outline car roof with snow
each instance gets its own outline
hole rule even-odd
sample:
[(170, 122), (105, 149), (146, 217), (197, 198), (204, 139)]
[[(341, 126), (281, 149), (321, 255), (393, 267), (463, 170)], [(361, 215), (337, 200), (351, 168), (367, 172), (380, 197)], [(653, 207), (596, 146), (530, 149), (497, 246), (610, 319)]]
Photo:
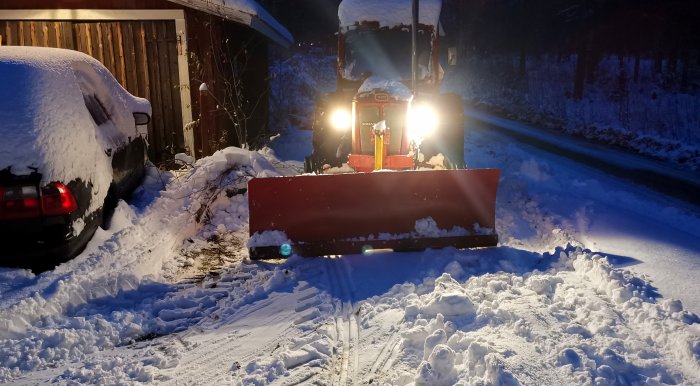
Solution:
[[(42, 175), (42, 182), (67, 181), (78, 178), (101, 184), (111, 179), (110, 161), (104, 151), (121, 145), (136, 133), (133, 112), (151, 113), (151, 107), (147, 100), (133, 96), (122, 87), (99, 61), (85, 54), (72, 50), (32, 47), (0, 47), (0, 101), (0, 136), (2, 140), (0, 147), (0, 171), (9, 169), (12, 174), (28, 174), (35, 171)], [(85, 101), (90, 97), (98, 99), (110, 119), (98, 126), (91, 116)]]
[[(411, 0), (343, 0), (338, 7), (338, 14), (341, 30), (348, 30), (353, 26), (361, 24), (364, 22), (378, 22), (381, 28), (392, 28), (402, 26), (410, 26), (412, 23), (412, 4)], [(420, 0), (419, 5), (419, 23), (431, 26), (438, 26), (442, 3), (442, 0)]]

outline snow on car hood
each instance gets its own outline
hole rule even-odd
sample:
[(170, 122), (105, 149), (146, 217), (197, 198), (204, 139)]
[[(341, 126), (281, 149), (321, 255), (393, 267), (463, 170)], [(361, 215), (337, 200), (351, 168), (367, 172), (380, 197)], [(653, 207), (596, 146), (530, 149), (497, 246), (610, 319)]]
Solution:
[[(98, 61), (84, 54), (74, 51), (48, 48), (2, 47), (0, 51), (0, 93), (0, 135), (3, 139), (0, 149), (0, 171), (9, 168), (13, 174), (27, 174), (37, 170), (42, 176), (42, 185), (54, 181), (69, 181), (79, 178), (93, 183), (93, 193), (99, 198), (104, 198), (112, 178), (110, 160), (104, 149), (116, 146), (128, 136), (135, 136), (135, 129), (132, 111), (150, 113), (150, 104), (146, 100), (134, 97), (121, 87)], [(112, 121), (97, 128), (84, 104), (83, 93), (93, 94), (104, 103)], [(90, 211), (101, 205), (102, 199), (93, 200)], [(131, 128), (131, 132), (125, 133), (126, 128)]]
[[(390, 28), (404, 25), (409, 27), (412, 23), (412, 6), (410, 0), (343, 0), (338, 7), (338, 14), (341, 28), (347, 29), (352, 26), (359, 23), (374, 21), (379, 22), (380, 27), (385, 27)], [(426, 25), (437, 26), (441, 10), (442, 0), (421, 0), (419, 3), (419, 22)]]

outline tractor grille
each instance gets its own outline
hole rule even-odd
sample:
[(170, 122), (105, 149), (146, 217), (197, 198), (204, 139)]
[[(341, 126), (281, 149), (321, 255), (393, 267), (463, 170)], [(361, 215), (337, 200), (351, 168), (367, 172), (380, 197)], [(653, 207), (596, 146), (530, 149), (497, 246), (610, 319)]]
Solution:
[(368, 106), (360, 109), (359, 114), (361, 146), (361, 154), (370, 155), (374, 153), (374, 149), (371, 138), (372, 137), (371, 133), (373, 125), (374, 125), (381, 120), (380, 109), (378, 106)]
[(406, 109), (405, 105), (397, 104), (386, 104), (380, 106), (376, 105), (360, 107), (359, 111), (360, 139), (361, 150), (360, 153), (366, 155), (374, 155), (374, 144), (372, 138), (372, 128), (378, 121), (385, 120), (389, 132), (385, 140), (388, 144), (388, 155), (402, 154), (402, 144), (404, 140), (404, 136), (406, 120)]

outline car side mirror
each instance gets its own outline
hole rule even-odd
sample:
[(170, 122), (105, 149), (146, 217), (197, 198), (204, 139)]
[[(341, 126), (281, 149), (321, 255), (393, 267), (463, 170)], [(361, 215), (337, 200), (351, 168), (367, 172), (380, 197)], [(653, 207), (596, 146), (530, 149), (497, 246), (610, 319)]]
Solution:
[(145, 113), (138, 112), (134, 112), (133, 115), (135, 122), (136, 125), (145, 125), (149, 123), (151, 119), (149, 115)]

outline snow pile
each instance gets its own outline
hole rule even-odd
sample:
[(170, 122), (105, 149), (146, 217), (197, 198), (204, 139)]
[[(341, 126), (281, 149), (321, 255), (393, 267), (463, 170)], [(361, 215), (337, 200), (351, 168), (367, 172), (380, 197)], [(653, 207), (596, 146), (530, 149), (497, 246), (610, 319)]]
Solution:
[[(546, 378), (550, 384), (681, 384), (700, 379), (700, 333), (687, 327), (698, 318), (684, 310), (678, 301), (670, 300), (659, 303), (648, 295), (648, 285), (624, 271), (615, 269), (601, 256), (570, 247), (542, 257), (552, 262), (546, 271), (521, 274), (501, 272), (476, 276), (479, 270), (454, 261), (445, 270), (460, 275), (470, 272), (476, 275), (461, 283), (446, 272), (432, 282), (427, 281), (420, 285), (395, 287), (392, 300), (405, 306), (404, 324), (399, 329), (403, 339), (398, 357), (399, 369), (388, 371), (387, 378), (398, 380), (413, 379), (416, 385), (541, 384)], [(374, 298), (362, 309), (368, 309), (365, 324), (375, 324), (382, 311), (381, 304), (389, 304), (387, 295)]]
[[(117, 208), (110, 231), (99, 230), (85, 251), (75, 259), (37, 277), (17, 275), (16, 285), (4, 287), (0, 314), (0, 379), (11, 379), (24, 372), (45, 368), (56, 362), (77, 360), (95, 352), (131, 342), (143, 336), (168, 333), (182, 329), (182, 320), (199, 320), (203, 309), (214, 306), (221, 294), (204, 294), (196, 291), (185, 298), (168, 300), (169, 293), (178, 289), (158, 283), (184, 265), (184, 258), (177, 252), (185, 240), (197, 234), (199, 221), (210, 220), (201, 231), (205, 239), (216, 233), (241, 230), (247, 222), (247, 202), (236, 191), (237, 184), (244, 185), (250, 177), (276, 174), (270, 163), (259, 154), (235, 148), (227, 148), (197, 162), (189, 175), (170, 182), (165, 190), (138, 216), (135, 208), (122, 204)], [(133, 311), (122, 311), (119, 305), (115, 310), (111, 302), (117, 305), (135, 304)], [(158, 179), (155, 169), (149, 169), (150, 181)], [(159, 189), (157, 184), (150, 189)]]
[(351, 167), (350, 167), (348, 163), (344, 163), (339, 167), (330, 167), (330, 165), (326, 164), (324, 165), (323, 174), (338, 174), (349, 173), (353, 173), (356, 171)]
[[(409, 301), (409, 305), (405, 308), (406, 317), (415, 317), (419, 315), (426, 317), (437, 317), (439, 314), (441, 319), (445, 316), (452, 317), (458, 317), (468, 319), (474, 317), (476, 313), (474, 304), (458, 283), (449, 274), (445, 273), (433, 282), (436, 288), (433, 292), (423, 297)], [(411, 336), (411, 330), (405, 336)], [(444, 335), (444, 332), (440, 332), (440, 334)], [(428, 339), (425, 344), (429, 344)], [(434, 347), (435, 343), (430, 346)]]
[[(467, 236), (471, 234), (485, 235), (494, 234), (493, 228), (485, 228), (475, 223), (472, 232), (458, 226), (454, 226), (450, 229), (445, 229), (439, 228), (437, 222), (431, 217), (426, 217), (415, 221), (414, 232), (393, 234), (391, 233), (381, 233), (377, 235), (372, 234), (366, 237), (356, 237), (349, 239), (349, 241), (392, 240), (418, 238), (430, 238)], [(293, 243), (285, 232), (273, 230), (271, 231), (257, 232), (250, 237), (247, 244), (248, 248), (273, 246), (292, 245)]]
[(259, 247), (274, 246), (280, 246), (286, 244), (291, 245), (291, 241), (285, 233), (281, 231), (276, 231), (271, 231), (257, 232), (250, 237), (247, 244), (249, 248)]
[(426, 218), (417, 220), (415, 224), (415, 233), (410, 236), (427, 237), (441, 237), (462, 236), (469, 235), (468, 231), (462, 227), (456, 226), (448, 230), (439, 228), (435, 220), (431, 216)]
[[(493, 234), (494, 230), (490, 228), (481, 227), (478, 223), (473, 224), (473, 232), (458, 226), (454, 226), (450, 229), (439, 228), (437, 222), (431, 217), (427, 217), (415, 221), (414, 232), (406, 233), (387, 233), (371, 234), (365, 237), (354, 237), (346, 241), (390, 240), (394, 240), (418, 238), (429, 238), (452, 237), (468, 236), (473, 234), (482, 235), (486, 235)], [(280, 244), (271, 244), (275, 246)]]
[[(410, 0), (343, 0), (338, 7), (338, 14), (341, 28), (348, 29), (353, 26), (367, 22), (378, 22), (380, 27), (384, 27), (391, 28), (401, 26), (411, 26), (412, 22), (412, 6)], [(419, 4), (419, 23), (432, 26), (438, 25), (442, 4), (442, 0), (421, 0)]]

